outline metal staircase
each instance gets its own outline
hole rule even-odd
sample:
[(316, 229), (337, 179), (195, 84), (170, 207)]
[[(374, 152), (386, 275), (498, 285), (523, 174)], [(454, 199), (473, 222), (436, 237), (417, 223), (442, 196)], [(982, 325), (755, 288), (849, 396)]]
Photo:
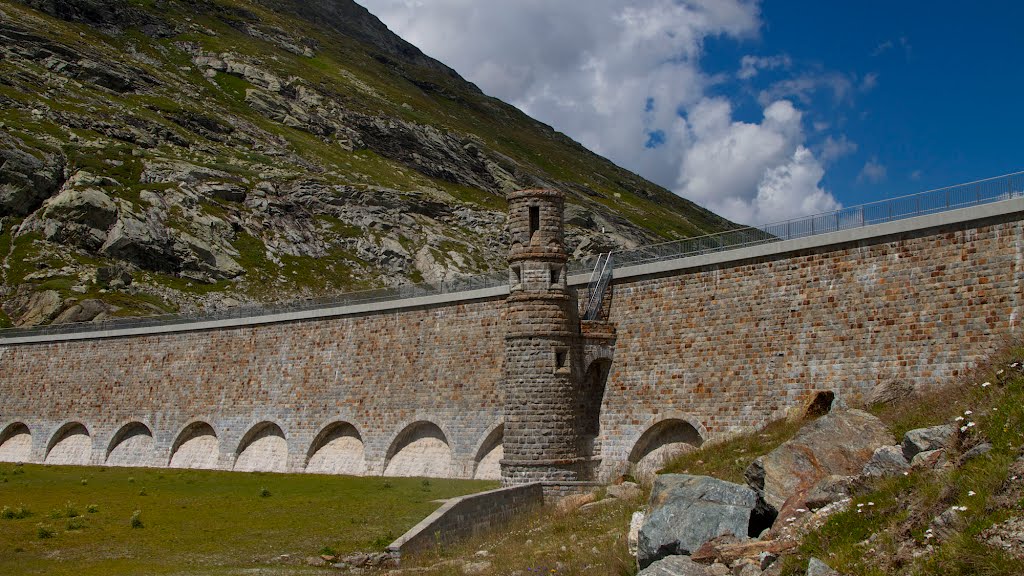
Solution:
[(613, 265), (612, 252), (600, 254), (594, 268), (591, 279), (588, 285), (588, 300), (583, 316), (584, 320), (595, 320), (600, 317), (604, 295), (612, 277)]

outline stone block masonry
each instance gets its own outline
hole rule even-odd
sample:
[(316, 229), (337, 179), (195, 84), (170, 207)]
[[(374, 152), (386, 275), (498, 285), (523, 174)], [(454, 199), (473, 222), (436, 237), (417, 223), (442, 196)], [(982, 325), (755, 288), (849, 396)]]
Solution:
[[(559, 286), (571, 305), (549, 307), (535, 290), (536, 302), (506, 302), (507, 290), (479, 291), (432, 301), (388, 302), (351, 310), (331, 310), (305, 318), (194, 327), (152, 327), (136, 333), (45, 336), (38, 342), (0, 339), (0, 460), (81, 464), (122, 464), (374, 474), (497, 477), (509, 415), (538, 428), (536, 439), (520, 428), (515, 440), (521, 463), (536, 449), (535, 470), (588, 458), (605, 479), (665, 453), (756, 427), (797, 407), (816, 391), (834, 391), (838, 403), (854, 404), (878, 383), (898, 379), (922, 388), (962, 374), (1010, 336), (1019, 335), (1024, 281), (1024, 199), (1016, 199), (848, 231), (615, 270), (603, 320), (581, 332), (604, 334), (605, 349), (590, 348), (529, 317), (530, 309), (556, 311), (558, 327), (574, 321), (574, 296), (587, 279), (567, 278), (558, 258), (541, 250), (523, 250), (522, 282)], [(517, 415), (506, 411), (506, 353), (562, 388), (515, 392), (526, 409)], [(577, 393), (580, 406), (560, 406), (548, 416), (532, 410), (549, 399), (566, 398)], [(564, 387), (556, 364), (564, 359), (583, 395)], [(557, 435), (579, 443), (575, 448), (546, 442)], [(539, 224), (554, 233), (547, 211), (540, 211)], [(585, 475), (581, 466), (561, 480)], [(527, 319), (510, 327), (512, 313)]]
[(509, 219), (512, 241), (509, 257), (511, 285), (507, 305), (506, 353), (502, 379), (506, 395), (504, 457), (501, 464), (503, 482), (508, 485), (540, 481), (579, 481), (587, 471), (585, 459), (581, 456), (576, 408), (579, 399), (577, 343), (581, 326), (574, 314), (577, 306), (565, 281), (565, 263), (567, 259), (564, 243), (563, 216), (564, 194), (551, 190), (524, 190), (509, 195)]
[[(17, 459), (42, 462), (50, 455), (60, 455), (64, 463), (103, 464), (115, 453), (119, 430), (137, 421), (152, 438), (153, 462), (163, 466), (176, 461), (173, 456), (205, 438), (205, 450), (182, 459), (180, 465), (190, 466), (216, 446), (217, 460), (202, 467), (302, 471), (320, 449), (366, 460), (356, 466), (316, 461), (321, 469), (363, 470), (371, 474), (382, 474), (391, 460), (402, 460), (401, 474), (473, 477), (484, 437), (501, 425), (503, 396), (498, 385), (504, 350), (503, 300), (484, 300), (430, 308), (418, 308), (390, 313), (202, 331), (0, 347), (0, 431), (14, 422), (25, 422), (31, 433), (31, 450)], [(407, 451), (421, 445), (423, 436), (431, 436), (432, 459), (418, 460)], [(341, 439), (323, 433), (344, 422), (352, 433)], [(438, 450), (446, 452), (446, 470), (416, 468), (436, 465)], [(60, 437), (68, 423), (81, 423), (71, 438)], [(353, 449), (337, 451), (339, 440)], [(62, 448), (73, 439), (75, 450)]]
[[(1024, 202), (1012, 199), (999, 209), (960, 211), (982, 216), (915, 228), (911, 221), (876, 227), (859, 238), (786, 251), (785, 242), (751, 250), (718, 254), (725, 261), (707, 263), (695, 258), (691, 267), (616, 280), (610, 320), (617, 328), (617, 344), (600, 416), (605, 476), (611, 476), (659, 446), (644, 446), (644, 435), (663, 421), (696, 431), (704, 441), (757, 427), (803, 404), (816, 391), (834, 391), (838, 405), (860, 402), (876, 383), (904, 380), (921, 389), (962, 374), (1019, 330), (1024, 282)], [(738, 259), (744, 253), (763, 253)]]

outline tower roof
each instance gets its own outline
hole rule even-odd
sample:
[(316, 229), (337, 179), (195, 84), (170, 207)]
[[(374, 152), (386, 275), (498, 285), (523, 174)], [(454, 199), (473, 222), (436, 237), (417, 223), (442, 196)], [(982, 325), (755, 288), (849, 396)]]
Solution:
[(564, 201), (565, 195), (561, 190), (542, 188), (538, 188), (534, 189), (519, 190), (508, 193), (506, 197), (509, 201), (525, 198), (537, 198), (542, 197), (563, 199)]

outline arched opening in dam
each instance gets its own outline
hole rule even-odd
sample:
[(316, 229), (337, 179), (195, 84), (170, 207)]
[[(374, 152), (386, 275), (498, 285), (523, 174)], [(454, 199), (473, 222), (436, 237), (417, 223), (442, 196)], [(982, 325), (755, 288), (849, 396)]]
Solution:
[(60, 427), (49, 442), (44, 460), (46, 464), (71, 465), (87, 465), (91, 463), (92, 449), (92, 439), (87, 429), (83, 424), (76, 422), (71, 422)]
[(328, 474), (365, 475), (367, 469), (365, 460), (363, 440), (355, 426), (347, 422), (339, 421), (326, 426), (317, 436), (314, 440), (307, 455), (306, 472), (311, 473)]
[(504, 457), (503, 440), (504, 425), (500, 424), (494, 430), (490, 432), (478, 451), (475, 459), (476, 463), (474, 475), (474, 479), (485, 480), (501, 480), (501, 474), (500, 461)]
[(598, 441), (600, 433), (600, 419), (601, 407), (604, 399), (606, 384), (611, 368), (611, 361), (603, 357), (592, 362), (588, 367), (581, 385), (578, 408), (578, 416), (581, 447), (580, 453), (586, 456), (597, 456), (601, 450)]
[(112, 466), (135, 467), (147, 467), (155, 465), (155, 446), (152, 432), (147, 425), (138, 422), (132, 422), (122, 427), (113, 437), (107, 450), (105, 464)]
[(7, 426), (0, 435), (0, 461), (5, 462), (24, 462), (28, 461), (31, 455), (32, 439), (31, 432), (26, 424), (20, 422), (16, 422)]
[(670, 418), (658, 422), (649, 427), (641, 436), (631, 451), (628, 460), (632, 466), (634, 475), (639, 479), (653, 474), (672, 458), (691, 451), (703, 444), (703, 439), (697, 429), (691, 424), (685, 420), (677, 418)]
[(214, 469), (218, 467), (219, 449), (219, 444), (216, 432), (210, 424), (201, 421), (197, 421), (189, 424), (181, 431), (172, 446), (171, 454), (168, 466), (175, 468)]
[(233, 469), (240, 471), (285, 472), (287, 468), (287, 456), (288, 452), (287, 441), (280, 426), (272, 422), (263, 422), (254, 426), (243, 437), (238, 447), (236, 460)]
[(436, 424), (426, 421), (420, 421), (409, 425), (397, 435), (388, 452), (384, 475), (404, 477), (421, 476), (442, 478), (451, 476), (453, 464), (453, 455), (446, 436)]

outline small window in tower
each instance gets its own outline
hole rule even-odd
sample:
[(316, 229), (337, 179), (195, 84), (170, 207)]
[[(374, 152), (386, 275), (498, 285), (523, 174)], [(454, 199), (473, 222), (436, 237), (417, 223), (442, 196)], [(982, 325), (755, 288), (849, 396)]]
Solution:
[(540, 229), (540, 206), (529, 206), (529, 232), (531, 240), (533, 235)]
[(511, 267), (510, 282), (513, 288), (519, 287), (522, 283), (522, 269), (520, 265), (515, 265)]
[(558, 286), (561, 282), (561, 278), (562, 266), (552, 265), (550, 269), (550, 282), (551, 286)]
[(557, 347), (554, 349), (555, 355), (555, 372), (568, 371), (568, 348), (562, 347)]

